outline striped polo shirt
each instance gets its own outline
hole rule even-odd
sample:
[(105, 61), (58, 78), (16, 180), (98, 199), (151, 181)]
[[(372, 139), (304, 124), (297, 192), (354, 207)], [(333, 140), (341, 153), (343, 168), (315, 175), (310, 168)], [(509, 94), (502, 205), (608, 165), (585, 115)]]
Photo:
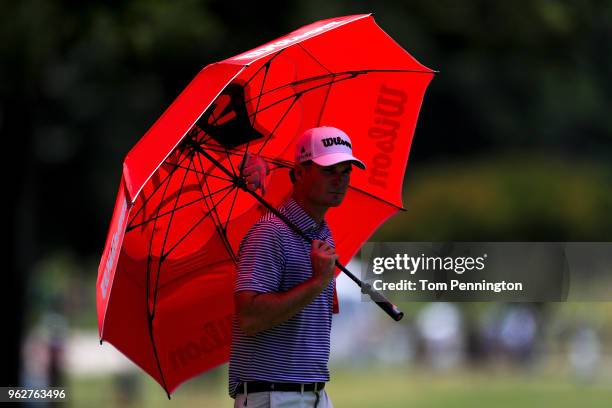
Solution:
[[(235, 399), (237, 384), (248, 381), (289, 382), (322, 382), (329, 381), (328, 363), (330, 350), (330, 337), (335, 279), (332, 279), (326, 289), (308, 305), (286, 322), (250, 337), (245, 335), (239, 327), (235, 315), (232, 326), (232, 345), (229, 368), (229, 394)], [(312, 277), (312, 267), (310, 257), (311, 245), (298, 235), (281, 220), (271, 213), (266, 213), (249, 231), (242, 240), (239, 251), (239, 261), (235, 292), (249, 290), (263, 293), (272, 292), (284, 292)], [(312, 239), (322, 240), (335, 247), (326, 221), (319, 226), (292, 197), (278, 209)]]

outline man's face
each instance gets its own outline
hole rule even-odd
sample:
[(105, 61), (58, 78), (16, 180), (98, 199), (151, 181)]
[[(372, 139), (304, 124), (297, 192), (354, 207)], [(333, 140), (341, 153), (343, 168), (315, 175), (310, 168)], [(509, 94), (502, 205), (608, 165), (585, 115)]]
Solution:
[(323, 167), (313, 162), (301, 166), (296, 187), (301, 189), (305, 196), (312, 204), (320, 206), (333, 207), (340, 205), (345, 195), (349, 184), (352, 165), (350, 162), (342, 162), (335, 165)]

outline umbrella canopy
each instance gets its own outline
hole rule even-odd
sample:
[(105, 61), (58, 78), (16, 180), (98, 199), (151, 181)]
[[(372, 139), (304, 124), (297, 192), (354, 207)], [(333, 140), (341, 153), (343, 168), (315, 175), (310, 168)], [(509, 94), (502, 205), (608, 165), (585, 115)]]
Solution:
[(342, 206), (328, 210), (327, 220), (333, 233), (341, 263), (346, 263), (382, 222), (402, 208), (401, 189), (409, 150), (424, 92), (435, 72), (421, 65), (378, 27), (370, 15), (357, 15), (318, 21), (260, 47), (204, 68), (126, 156), (116, 204), (98, 272), (97, 307), (100, 340), (108, 341), (158, 381), (169, 394), (184, 381), (229, 359), (235, 271), (239, 242), (253, 223), (267, 210), (258, 200), (240, 188), (241, 163), (247, 152), (261, 155), (271, 166), (264, 200), (277, 207), (293, 190), (287, 173), (293, 165), (295, 140), (308, 128), (325, 125), (341, 128), (352, 138), (354, 154), (366, 163), (367, 170), (354, 172)]

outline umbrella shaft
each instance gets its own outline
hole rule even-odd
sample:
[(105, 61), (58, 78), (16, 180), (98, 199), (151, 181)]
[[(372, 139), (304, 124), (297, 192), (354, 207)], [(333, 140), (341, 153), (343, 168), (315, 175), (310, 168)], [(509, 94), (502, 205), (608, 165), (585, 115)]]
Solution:
[[(284, 215), (281, 213), (258, 194), (247, 188), (245, 181), (241, 179), (239, 175), (234, 174), (213, 157), (194, 141), (190, 140), (192, 146), (232, 179), (235, 185), (252, 196), (280, 219), (300, 236), (310, 243), (313, 242), (303, 231)], [(392, 318), (397, 321), (402, 320), (403, 313), (394, 305), (381, 294), (372, 288), (370, 284), (365, 284), (345, 267), (336, 260), (335, 265), (360, 287), (363, 293), (367, 293), (374, 302), (380, 307)]]

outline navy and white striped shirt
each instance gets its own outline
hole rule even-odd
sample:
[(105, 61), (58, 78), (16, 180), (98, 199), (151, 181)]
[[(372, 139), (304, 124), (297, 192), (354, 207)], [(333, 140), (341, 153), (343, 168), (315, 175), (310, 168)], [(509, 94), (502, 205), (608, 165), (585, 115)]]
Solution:
[[(326, 289), (308, 305), (286, 322), (250, 337), (245, 335), (239, 327), (235, 315), (232, 327), (232, 345), (229, 369), (229, 394), (235, 399), (237, 384), (248, 381), (291, 382), (309, 383), (329, 381), (328, 363), (330, 350), (330, 337), (335, 279), (332, 279)], [(284, 292), (309, 279), (313, 275), (310, 257), (311, 245), (298, 235), (281, 220), (271, 213), (267, 213), (250, 229), (241, 242), (239, 253), (239, 261), (235, 292), (249, 290), (263, 293), (272, 292)], [(322, 240), (334, 247), (332, 236), (326, 222), (319, 225), (291, 197), (278, 209), (312, 239)]]

